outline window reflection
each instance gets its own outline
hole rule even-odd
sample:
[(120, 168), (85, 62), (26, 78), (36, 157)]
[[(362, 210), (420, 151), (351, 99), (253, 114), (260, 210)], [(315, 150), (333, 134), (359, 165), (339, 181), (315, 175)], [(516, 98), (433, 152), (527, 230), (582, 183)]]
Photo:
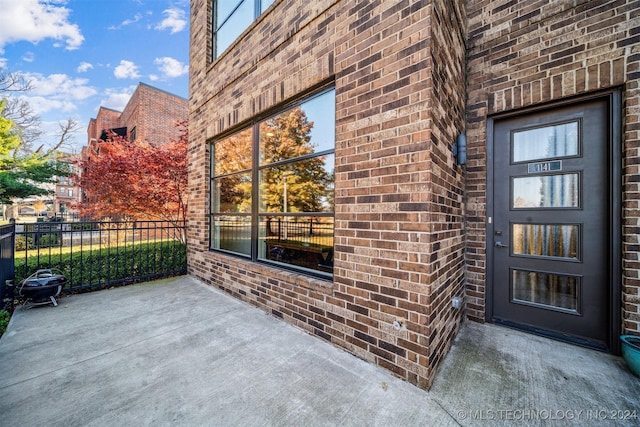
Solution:
[(259, 236), (259, 258), (276, 262), (294, 265), (305, 269), (331, 273), (333, 266), (333, 239), (334, 221), (332, 217), (307, 216), (290, 217), (279, 215), (266, 215), (260, 217)]
[(265, 212), (282, 212), (286, 213), (313, 212), (334, 212), (333, 194), (334, 190), (334, 155), (325, 155), (295, 162), (291, 162), (280, 166), (263, 168), (260, 173), (260, 211)]
[(574, 276), (570, 276), (532, 271), (512, 270), (512, 297), (515, 302), (524, 302), (547, 307), (553, 309), (558, 309), (571, 312), (578, 314), (579, 302), (579, 278)]
[(211, 241), (213, 249), (223, 250), (245, 255), (251, 255), (251, 218), (248, 216), (218, 216), (213, 218), (211, 229)]
[(252, 130), (250, 128), (243, 131), (239, 132), (217, 142), (213, 145), (213, 165), (212, 169), (215, 176), (251, 169), (252, 161)]
[(261, 7), (260, 12), (262, 13), (272, 4), (274, 0), (261, 0)]
[(227, 19), (231, 13), (238, 5), (240, 3), (246, 2), (246, 0), (217, 0), (215, 2), (217, 9), (217, 17), (218, 27), (222, 25)]
[[(244, 31), (254, 20), (254, 13), (253, 0), (244, 0), (236, 10), (231, 15), (225, 22), (218, 22), (219, 27), (216, 32), (216, 55), (218, 56), (226, 50)], [(217, 3), (227, 3), (229, 2), (219, 2)]]
[(512, 200), (512, 207), (521, 209), (532, 208), (570, 208), (579, 206), (579, 177), (577, 173), (568, 174), (535, 176), (512, 178), (513, 193)]
[(213, 22), (213, 38), (214, 42), (213, 55), (214, 59), (221, 55), (252, 23), (261, 14), (272, 4), (274, 0), (213, 0), (214, 7)]
[[(335, 134), (335, 89), (330, 89), (268, 119), (254, 124), (239, 132), (217, 141), (212, 145), (211, 166), (211, 216), (212, 226), (210, 247), (249, 256), (253, 259), (281, 264), (328, 277), (332, 272), (333, 259)], [(259, 136), (258, 151), (252, 147), (257, 132)], [(253, 203), (254, 199), (260, 201), (257, 210)]]
[(334, 119), (335, 105), (335, 97), (333, 91), (314, 98), (300, 106), (286, 111), (276, 116), (270, 118), (260, 123), (260, 164), (266, 164), (334, 149), (335, 143), (335, 123)]
[(560, 157), (573, 156), (578, 154), (578, 122), (573, 122), (556, 125), (516, 132), (513, 135), (513, 161), (517, 162)]
[(222, 213), (237, 213), (242, 212), (247, 213), (251, 213), (251, 177), (249, 173), (242, 173), (225, 176), (213, 180), (214, 186), (212, 200), (212, 211)]
[(578, 242), (578, 225), (536, 224), (512, 224), (512, 231), (513, 253), (517, 255), (545, 256), (566, 258), (574, 260), (578, 258), (577, 254)]

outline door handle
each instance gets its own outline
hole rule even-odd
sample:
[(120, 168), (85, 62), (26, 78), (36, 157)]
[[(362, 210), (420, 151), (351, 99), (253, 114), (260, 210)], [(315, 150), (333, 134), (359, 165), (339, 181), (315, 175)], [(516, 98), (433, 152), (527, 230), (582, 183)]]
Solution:
[(497, 248), (507, 248), (510, 246), (502, 244), (500, 241), (496, 241), (494, 245)]

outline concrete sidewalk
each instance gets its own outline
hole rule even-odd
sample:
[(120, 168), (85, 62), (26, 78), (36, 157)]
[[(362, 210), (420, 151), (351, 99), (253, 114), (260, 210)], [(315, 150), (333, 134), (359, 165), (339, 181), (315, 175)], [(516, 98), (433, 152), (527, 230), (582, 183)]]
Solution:
[(390, 426), (506, 425), (571, 425), (575, 424), (640, 425), (640, 380), (629, 372), (620, 358), (491, 325), (464, 324), (429, 393), (398, 379), (388, 373), (290, 325), (184, 275), (178, 278), (62, 298), (58, 307), (40, 307), (16, 311), (7, 331), (0, 341), (0, 426), (139, 426), (152, 425), (205, 426)]

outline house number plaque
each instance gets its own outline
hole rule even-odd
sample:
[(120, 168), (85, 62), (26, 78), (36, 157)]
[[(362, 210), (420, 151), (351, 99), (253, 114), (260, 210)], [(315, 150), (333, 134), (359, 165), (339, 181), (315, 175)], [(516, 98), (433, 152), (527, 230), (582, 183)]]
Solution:
[(557, 160), (555, 161), (542, 162), (534, 163), (528, 163), (528, 173), (538, 173), (556, 171), (562, 171), (562, 160)]

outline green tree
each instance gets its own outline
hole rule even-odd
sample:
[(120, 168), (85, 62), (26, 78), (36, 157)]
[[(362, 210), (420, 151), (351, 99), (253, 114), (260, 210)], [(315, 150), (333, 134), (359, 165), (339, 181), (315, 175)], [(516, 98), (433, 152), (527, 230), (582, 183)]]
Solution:
[(59, 150), (66, 145), (80, 128), (77, 122), (72, 119), (59, 123), (60, 129), (53, 144), (47, 149), (42, 145), (34, 150), (31, 146), (42, 137), (39, 117), (34, 113), (29, 104), (23, 97), (11, 96), (17, 93), (25, 93), (33, 89), (33, 84), (18, 73), (13, 73), (0, 70), (0, 205), (9, 205), (7, 217), (16, 216), (18, 202), (23, 198), (48, 194), (50, 192), (42, 187), (44, 183), (55, 183), (57, 177), (68, 175), (68, 164), (59, 161)]
[(31, 196), (48, 194), (50, 192), (39, 185), (46, 183), (54, 183), (57, 176), (67, 176), (68, 168), (66, 164), (58, 162), (53, 151), (44, 151), (40, 149), (35, 152), (19, 152), (22, 145), (20, 134), (14, 121), (5, 117), (3, 113), (7, 101), (3, 99), (0, 103), (0, 204), (12, 204), (14, 200)]

